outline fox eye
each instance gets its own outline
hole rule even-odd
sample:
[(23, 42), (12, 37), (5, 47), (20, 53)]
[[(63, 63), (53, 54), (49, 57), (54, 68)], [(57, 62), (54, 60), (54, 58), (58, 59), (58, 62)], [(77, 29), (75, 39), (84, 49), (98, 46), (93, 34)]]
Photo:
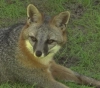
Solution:
[(51, 44), (56, 41), (52, 39), (49, 40), (47, 40), (48, 45), (49, 44)]
[(30, 36), (31, 40), (34, 42), (38, 41), (37, 40), (34, 36)]

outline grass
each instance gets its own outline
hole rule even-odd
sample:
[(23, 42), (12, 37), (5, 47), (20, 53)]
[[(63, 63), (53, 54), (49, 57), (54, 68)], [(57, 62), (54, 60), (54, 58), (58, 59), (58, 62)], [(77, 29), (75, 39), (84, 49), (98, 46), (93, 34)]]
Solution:
[[(0, 0), (0, 27), (4, 27), (9, 26), (13, 24), (18, 22), (22, 22), (26, 20), (26, 7), (29, 3), (33, 3), (39, 8), (41, 12), (48, 14), (52, 15), (51, 16), (59, 13), (62, 11), (63, 11), (67, 10), (71, 12), (71, 18), (67, 28), (67, 35), (68, 39), (67, 43), (64, 47), (56, 56), (56, 60), (60, 63), (61, 59), (62, 56), (67, 57), (67, 59), (62, 63), (66, 66), (67, 63), (70, 64), (70, 68), (75, 71), (79, 73), (83, 74), (87, 76), (95, 78), (99, 80), (100, 80), (100, 30), (100, 1), (98, 0), (84, 0), (84, 3), (83, 0), (52, 0), (46, 1), (48, 0), (42, 0), (42, 2), (39, 0), (25, 0), (27, 1), (19, 0), (12, 0), (9, 2), (11, 0), (6, 1), (4, 0)], [(2, 84), (0, 87), (1, 88), (34, 88), (30, 86), (29, 86), (25, 84), (17, 84), (13, 85), (7, 84)], [(73, 83), (68, 83), (66, 84), (70, 86), (70, 88), (95, 88), (82, 85), (77, 85)], [(70, 62), (71, 59), (73, 63)], [(77, 57), (77, 61), (76, 59)]]

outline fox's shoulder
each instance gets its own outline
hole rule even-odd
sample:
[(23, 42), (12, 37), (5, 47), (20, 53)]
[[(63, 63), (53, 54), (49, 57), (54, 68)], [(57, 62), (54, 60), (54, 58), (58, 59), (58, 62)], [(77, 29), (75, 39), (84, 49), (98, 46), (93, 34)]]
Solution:
[(15, 24), (14, 24), (11, 26), (0, 28), (0, 35), (2, 35), (3, 33), (3, 35), (8, 32), (10, 32), (16, 30), (16, 28), (22, 27), (26, 24), (24, 23), (17, 23)]

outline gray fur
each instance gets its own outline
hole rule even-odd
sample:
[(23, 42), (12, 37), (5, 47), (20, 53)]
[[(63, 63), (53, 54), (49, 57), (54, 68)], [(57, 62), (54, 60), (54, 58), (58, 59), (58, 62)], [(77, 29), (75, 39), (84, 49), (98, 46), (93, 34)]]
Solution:
[(16, 58), (15, 60), (16, 49), (18, 44), (16, 43), (18, 43), (18, 39), (23, 26), (24, 25), (20, 24), (13, 26), (14, 27), (0, 29), (0, 74), (1, 78), (0, 76), (0, 82), (4, 82), (13, 81), (12, 79), (16, 78), (14, 76), (15, 72), (14, 71), (16, 70), (14, 70), (17, 66), (16, 61), (15, 63)]

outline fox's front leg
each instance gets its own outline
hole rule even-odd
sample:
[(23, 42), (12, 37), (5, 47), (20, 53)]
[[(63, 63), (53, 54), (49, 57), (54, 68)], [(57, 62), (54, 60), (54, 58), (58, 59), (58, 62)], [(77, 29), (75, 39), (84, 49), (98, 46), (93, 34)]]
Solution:
[(36, 84), (36, 88), (70, 88), (61, 83), (55, 80), (51, 74), (51, 72), (47, 69), (49, 68), (45, 69), (41, 68), (42, 69), (33, 69), (29, 70), (31, 69), (27, 70), (24, 69), (21, 74), (19, 73), (18, 73), (21, 78), (22, 78), (22, 82), (30, 84), (34, 85), (32, 84), (35, 83)]
[(53, 61), (52, 63), (51, 61), (51, 68), (50, 69), (54, 78), (57, 79), (67, 81), (75, 82), (79, 84), (83, 84), (92, 86), (96, 86), (96, 88), (100, 88), (100, 81), (98, 81), (94, 79), (84, 76), (74, 72), (71, 70), (63, 66), (57, 64)]
[[(40, 78), (41, 82), (43, 82), (42, 87), (45, 88), (70, 88), (61, 83), (55, 80), (52, 75), (51, 72), (50, 73), (47, 69), (44, 73), (43, 71), (43, 74), (41, 74), (43, 78), (42, 77), (42, 81)], [(39, 83), (38, 85), (40, 85)], [(38, 77), (39, 77), (39, 76), (38, 75)], [(41, 76), (40, 77), (41, 79)], [(40, 88), (40, 87), (39, 86), (39, 88)]]

